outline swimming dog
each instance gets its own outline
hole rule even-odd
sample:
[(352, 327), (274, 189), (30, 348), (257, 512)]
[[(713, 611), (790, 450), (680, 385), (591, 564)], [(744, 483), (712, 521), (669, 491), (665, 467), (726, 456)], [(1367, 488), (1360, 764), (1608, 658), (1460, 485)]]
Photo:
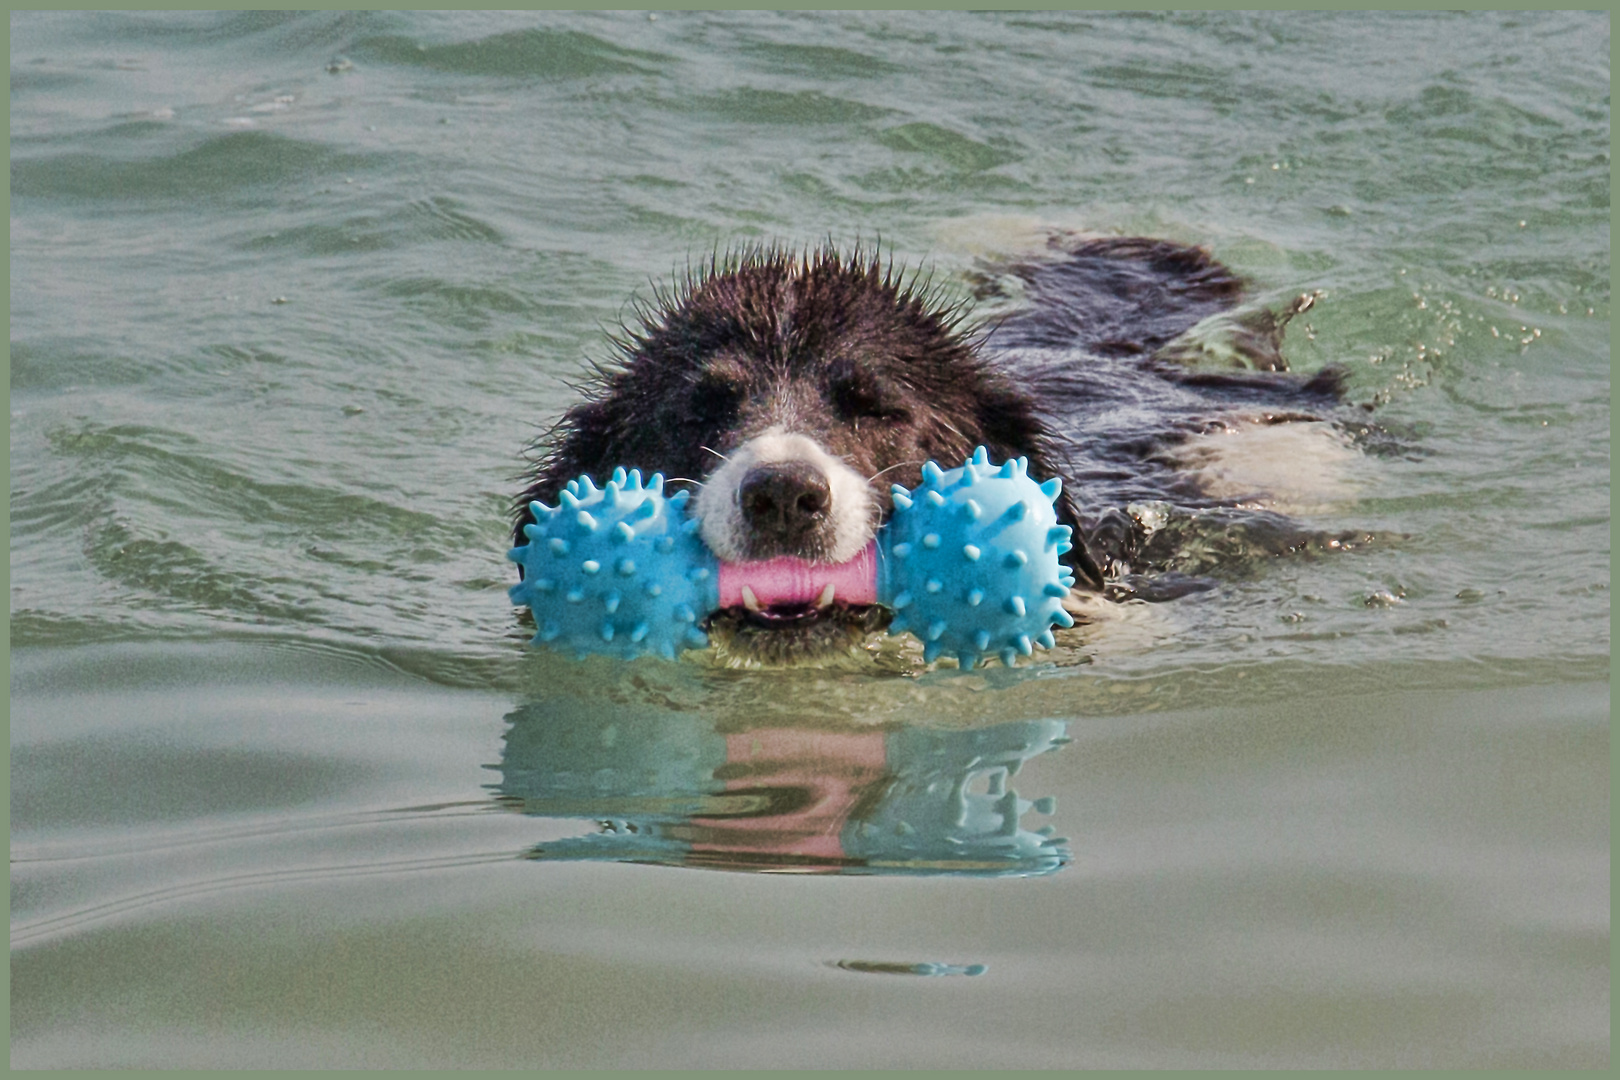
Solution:
[[(957, 466), (982, 444), (994, 461), (1026, 456), (1031, 475), (1065, 480), (1056, 511), (1076, 539), (1067, 560), (1081, 590), (1162, 599), (1198, 581), (1141, 565), (1153, 528), (1127, 511), (1138, 503), (1243, 507), (1245, 491), (1214, 491), (1177, 451), (1222, 424), (1318, 421), (1340, 400), (1340, 372), (1330, 368), (1310, 378), (1290, 373), (1280, 351), (1282, 326), (1311, 301), (1307, 296), (1282, 312), (1237, 310), (1243, 282), (1204, 250), (1155, 239), (1054, 237), (1041, 255), (978, 277), (977, 297), (986, 301), (1021, 293), (1022, 305), (995, 323), (969, 323), (966, 311), (866, 251), (751, 249), (718, 258), (645, 306), (617, 339), (617, 362), (598, 368), (584, 395), (542, 440), (514, 512), (518, 544), (531, 500), (556, 501), (559, 488), (581, 473), (601, 479), (620, 466), (665, 474), (672, 488), (690, 487), (701, 536), (719, 560), (740, 564), (787, 555), (822, 563), (843, 563), (863, 551), (890, 510), (890, 484), (916, 486), (924, 461)], [(756, 603), (716, 612), (708, 627), (729, 649), (766, 660), (792, 660), (845, 649), (887, 623), (888, 613), (823, 594), (815, 603), (767, 608)], [(1224, 318), (1222, 368), (1196, 354), (1210, 339), (1187, 338), (1187, 330)], [(1292, 543), (1286, 527), (1273, 542)]]

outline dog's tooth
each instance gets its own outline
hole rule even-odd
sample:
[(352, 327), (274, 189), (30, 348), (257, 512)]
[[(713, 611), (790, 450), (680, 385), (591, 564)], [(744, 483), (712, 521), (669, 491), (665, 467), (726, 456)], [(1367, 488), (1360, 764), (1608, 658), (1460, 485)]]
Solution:
[(747, 610), (757, 613), (762, 611), (762, 607), (754, 591), (748, 586), (745, 585), (741, 587), (741, 592), (744, 605)]
[(833, 605), (835, 598), (835, 583), (829, 582), (822, 591), (816, 603), (818, 610), (825, 610)]

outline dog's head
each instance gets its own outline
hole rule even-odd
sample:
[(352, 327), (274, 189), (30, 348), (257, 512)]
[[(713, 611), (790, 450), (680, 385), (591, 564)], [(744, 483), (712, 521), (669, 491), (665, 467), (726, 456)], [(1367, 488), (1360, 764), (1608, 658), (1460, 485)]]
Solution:
[[(552, 498), (565, 481), (584, 472), (602, 476), (618, 465), (665, 473), (672, 485), (695, 487), (692, 511), (711, 550), (724, 562), (747, 562), (789, 555), (819, 563), (843, 563), (862, 552), (890, 510), (890, 484), (916, 485), (927, 459), (953, 466), (983, 443), (995, 457), (1028, 456), (1038, 472), (1045, 453), (1045, 435), (1032, 401), (978, 355), (954, 308), (943, 307), (868, 256), (757, 250), (717, 262), (641, 313), (641, 324), (622, 337), (623, 363), (602, 372), (587, 401), (569, 410), (518, 509), (520, 529), (529, 499)], [(870, 611), (808, 610), (729, 612), (752, 629), (805, 632), (836, 614), (847, 624), (869, 625)]]

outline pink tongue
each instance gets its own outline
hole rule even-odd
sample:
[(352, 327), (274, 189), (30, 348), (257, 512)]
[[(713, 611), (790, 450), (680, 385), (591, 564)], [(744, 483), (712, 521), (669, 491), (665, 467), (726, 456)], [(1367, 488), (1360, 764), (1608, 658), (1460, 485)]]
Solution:
[(819, 564), (792, 557), (785, 557), (746, 563), (720, 563), (718, 575), (719, 602), (722, 608), (745, 606), (741, 588), (750, 587), (761, 606), (811, 604), (818, 600), (828, 584), (833, 585), (836, 601), (848, 604), (872, 604), (876, 602), (876, 544), (874, 540), (853, 559), (841, 564)]

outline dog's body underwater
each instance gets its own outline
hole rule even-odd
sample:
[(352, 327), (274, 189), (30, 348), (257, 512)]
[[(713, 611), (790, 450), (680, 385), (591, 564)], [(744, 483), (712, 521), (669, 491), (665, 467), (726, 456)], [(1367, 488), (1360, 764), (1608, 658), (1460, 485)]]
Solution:
[[(555, 501), (559, 488), (581, 473), (601, 478), (619, 466), (663, 473), (674, 487), (690, 486), (702, 538), (722, 562), (743, 563), (790, 555), (814, 562), (843, 563), (863, 551), (890, 510), (890, 484), (915, 486), (926, 460), (954, 467), (983, 444), (994, 460), (1027, 456), (1031, 475), (1064, 478), (1057, 514), (1077, 537), (1068, 559), (1080, 589), (1161, 597), (1199, 586), (1183, 576), (1154, 576), (1148, 541), (1153, 529), (1126, 511), (1132, 504), (1222, 506), (1277, 518), (1244, 490), (1222, 491), (1187, 468), (1186, 447), (1223, 424), (1318, 420), (1339, 401), (1339, 379), (1333, 368), (1308, 379), (1287, 373), (1279, 342), (1287, 316), (1260, 310), (1232, 323), (1222, 370), (1197, 362), (1183, 336), (1192, 326), (1235, 308), (1242, 282), (1202, 250), (1154, 240), (1054, 238), (1049, 252), (985, 280), (981, 298), (1014, 281), (1026, 302), (987, 334), (964, 332), (960, 309), (941, 306), (864, 254), (754, 250), (717, 262), (659, 301), (619, 343), (623, 353), (551, 432), (516, 510), (518, 540), (532, 500)], [(714, 614), (710, 628), (734, 654), (784, 662), (849, 650), (888, 621), (881, 609), (829, 602), (773, 610), (751, 605)], [(1273, 544), (1292, 543), (1283, 526)]]

